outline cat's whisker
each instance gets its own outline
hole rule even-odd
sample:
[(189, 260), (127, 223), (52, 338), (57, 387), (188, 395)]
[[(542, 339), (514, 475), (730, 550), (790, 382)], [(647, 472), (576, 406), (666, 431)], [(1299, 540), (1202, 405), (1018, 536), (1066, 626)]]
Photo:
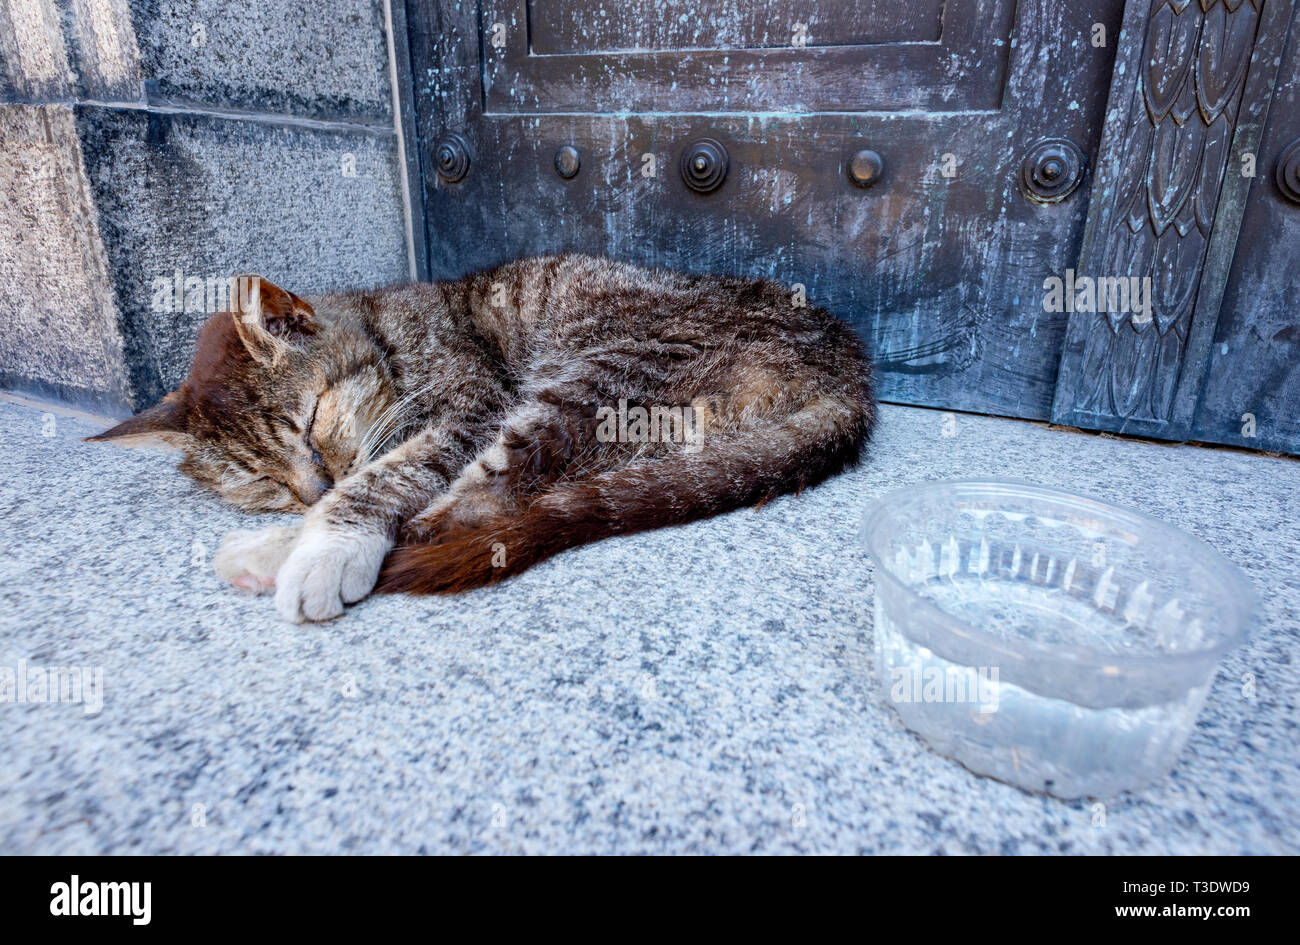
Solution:
[(357, 453), (362, 459), (362, 465), (369, 463), (374, 456), (379, 455), (378, 448), (386, 444), (410, 417), (405, 412), (422, 396), (432, 390), (434, 385), (430, 384), (409, 392), (389, 405), (367, 432)]
[(378, 440), (375, 445), (377, 447), (385, 445), (400, 431), (404, 429), (412, 420), (417, 419), (421, 411), (420, 398), (432, 390), (435, 385), (430, 385), (413, 393), (392, 417), (385, 435)]
[(364, 462), (369, 462), (373, 450), (378, 445), (381, 438), (387, 439), (382, 432), (388, 427), (390, 419), (418, 392), (410, 392), (389, 404), (367, 431), (359, 450), (359, 455), (364, 456)]
[(394, 400), (383, 410), (375, 421), (368, 429), (363, 442), (372, 445), (372, 439), (375, 435), (377, 431), (382, 429), (389, 419), (400, 407), (407, 395), (405, 395)]
[(428, 389), (414, 390), (401, 398), (392, 405), (373, 429), (374, 435), (368, 444), (370, 449), (374, 449), (389, 439), (393, 431), (399, 427), (403, 417), (403, 411)]

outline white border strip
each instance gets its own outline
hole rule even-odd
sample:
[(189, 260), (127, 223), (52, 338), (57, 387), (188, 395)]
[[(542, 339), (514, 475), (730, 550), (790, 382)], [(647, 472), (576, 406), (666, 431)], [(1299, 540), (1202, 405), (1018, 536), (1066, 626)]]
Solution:
[(399, 98), (399, 84), (391, 4), (393, 0), (383, 0), (393, 114), (397, 150), (399, 158), (399, 169), (405, 224), (405, 235), (408, 257), (408, 270), (411, 281), (417, 280), (417, 271), (414, 245), (413, 218), (409, 180), (409, 171), (406, 161), (406, 151), (402, 121), (402, 110)]

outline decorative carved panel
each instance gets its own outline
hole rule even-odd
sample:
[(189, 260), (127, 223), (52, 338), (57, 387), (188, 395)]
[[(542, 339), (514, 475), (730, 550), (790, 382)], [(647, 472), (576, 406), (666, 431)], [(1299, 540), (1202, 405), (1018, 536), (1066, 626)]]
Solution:
[[(1144, 0), (1129, 9), (1109, 107), (1095, 205), (1092, 209), (1078, 273), (1095, 278), (1134, 277), (1149, 281), (1150, 306), (1143, 311), (1077, 311), (1071, 319), (1054, 416), (1058, 421), (1172, 437), (1184, 437), (1189, 398), (1193, 398), (1224, 285), (1218, 274), (1231, 253), (1251, 177), (1245, 173), (1260, 135), (1260, 105), (1267, 102), (1276, 62), (1251, 70), (1264, 48), (1279, 49), (1288, 25), (1285, 18), (1266, 27), (1268, 0)], [(1204, 344), (1192, 345), (1193, 331)]]

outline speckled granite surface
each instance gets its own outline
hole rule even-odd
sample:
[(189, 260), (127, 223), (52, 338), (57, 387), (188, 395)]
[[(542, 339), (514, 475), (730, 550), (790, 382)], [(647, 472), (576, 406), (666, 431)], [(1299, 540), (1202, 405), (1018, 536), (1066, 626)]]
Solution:
[[(1300, 681), (1292, 664), (1300, 649), (1300, 462), (1264, 456), (1094, 437), (1005, 420), (887, 407), (868, 465), (798, 498), (670, 531), (619, 539), (563, 555), (508, 585), (455, 599), (373, 599), (329, 625), (300, 628), (278, 622), (269, 600), (241, 598), (218, 585), (208, 560), (224, 532), (249, 523), (175, 474), (170, 454), (80, 444), (91, 423), (1, 401), (0, 502), (4, 509), (0, 665), (103, 667), (103, 711), (88, 716), (81, 705), (0, 704), (0, 853), (620, 852), (1273, 853), (1300, 851)], [(1223, 663), (1197, 728), (1174, 773), (1162, 786), (1108, 803), (1103, 827), (1090, 803), (1065, 803), (980, 778), (929, 751), (899, 723), (873, 687), (871, 565), (856, 540), (860, 509), (882, 491), (922, 479), (985, 474), (1061, 484), (1152, 512), (1207, 539), (1248, 570), (1262, 596), (1265, 618), (1254, 640)], [(1243, 673), (1257, 677), (1254, 699), (1241, 695)]]

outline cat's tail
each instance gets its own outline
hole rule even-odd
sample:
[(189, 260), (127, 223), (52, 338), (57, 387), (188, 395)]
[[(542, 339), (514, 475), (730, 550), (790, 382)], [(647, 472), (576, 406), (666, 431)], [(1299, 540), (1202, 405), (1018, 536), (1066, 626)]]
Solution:
[(376, 590), (380, 592), (451, 593), (496, 583), (566, 549), (607, 537), (679, 524), (753, 504), (761, 504), (778, 495), (812, 486), (857, 462), (874, 421), (874, 407), (869, 398), (846, 394), (825, 396), (786, 416), (761, 420), (709, 438), (694, 453), (687, 448), (578, 480), (561, 483), (540, 494), (520, 513), (445, 532), (434, 543), (397, 547), (385, 562)]

